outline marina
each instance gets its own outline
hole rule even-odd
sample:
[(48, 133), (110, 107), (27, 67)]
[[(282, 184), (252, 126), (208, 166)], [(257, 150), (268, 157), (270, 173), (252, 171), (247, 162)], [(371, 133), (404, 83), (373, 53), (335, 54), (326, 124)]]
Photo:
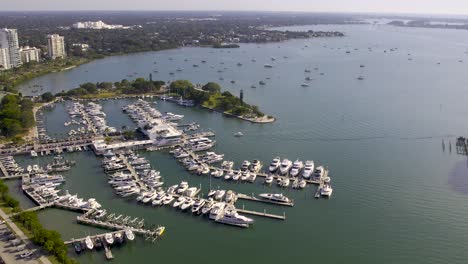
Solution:
[[(118, 263), (139, 263), (148, 258), (171, 259), (175, 264), (188, 261), (173, 257), (182, 247), (187, 255), (200, 255), (200, 261), (209, 262), (216, 258), (232, 263), (227, 257), (242, 243), (247, 248), (237, 261), (249, 261), (260, 251), (272, 252), (261, 257), (267, 263), (281, 263), (286, 259), (297, 262), (310, 258), (308, 253), (297, 249), (297, 244), (306, 244), (323, 254), (313, 255), (316, 261), (341, 263), (346, 261), (372, 263), (382, 259), (386, 263), (420, 263), (422, 257), (428, 263), (462, 263), (466, 256), (463, 250), (466, 243), (464, 233), (467, 216), (461, 205), (465, 204), (466, 157), (454, 155), (456, 139), (452, 134), (461, 135), (465, 132), (463, 89), (465, 80), (454, 75), (463, 76), (464, 64), (458, 62), (466, 50), (461, 44), (466, 39), (462, 31), (437, 31), (428, 38), (421, 37), (429, 30), (383, 26), (334, 26), (329, 27), (347, 31), (346, 44), (339, 40), (293, 41), (278, 44), (244, 45), (238, 50), (209, 53), (210, 49), (183, 48), (178, 50), (104, 59), (64, 73), (50, 75), (37, 81), (53, 91), (62, 91), (64, 81), (75, 87), (87, 81), (122, 80), (121, 72), (138, 72), (145, 78), (156, 57), (161, 64), (169, 55), (175, 59), (167, 62), (167, 70), (185, 69), (175, 77), (202, 83), (218, 78), (207, 67), (222, 62), (243, 63), (236, 71), (223, 70), (221, 86), (236, 95), (243, 87), (247, 100), (279, 118), (272, 126), (258, 126), (195, 108), (188, 108), (158, 100), (156, 107), (161, 113), (168, 112), (184, 115), (183, 123), (195, 122), (216, 133), (216, 145), (209, 150), (240, 167), (243, 161), (262, 160), (264, 172), (275, 155), (292, 161), (313, 159), (315, 163), (329, 168), (334, 191), (331, 199), (313, 200), (320, 183), (311, 183), (302, 191), (292, 189), (292, 177), (288, 188), (277, 188), (275, 175), (270, 186), (263, 183), (269, 173), (258, 173), (255, 183), (218, 179), (204, 175), (190, 174), (167, 152), (175, 147), (151, 146), (162, 149), (150, 152), (139, 151), (164, 178), (164, 186), (169, 187), (184, 181), (197, 188), (202, 184), (201, 195), (216, 186), (248, 195), (263, 193), (281, 193), (294, 200), (294, 208), (244, 200), (247, 209), (281, 215), (285, 210), (287, 221), (268, 220), (255, 216), (254, 228), (238, 229), (194, 217), (177, 209), (138, 205), (134, 199), (121, 199), (110, 186), (98, 159), (89, 151), (75, 151), (62, 155), (77, 162), (78, 166), (64, 173), (66, 188), (85, 197), (94, 197), (112, 210), (166, 225), (171, 239), (167, 239), (157, 245), (111, 248)], [(102, 100), (108, 125), (118, 128), (126, 124), (127, 114), (121, 114), (121, 107), (135, 101)], [(52, 209), (37, 212), (66, 238), (83, 236), (84, 225), (63, 225)], [(48, 110), (44, 114), (44, 124), (51, 136), (56, 138), (50, 115), (62, 116)], [(90, 252), (77, 257), (83, 263), (102, 263), (103, 258), (90, 258), (95, 254)], [(263, 243), (280, 231), (284, 240), (292, 243)], [(302, 88), (305, 67), (310, 69), (311, 86)], [(30, 151), (22, 151), (26, 163), (48, 158), (52, 155), (30, 159)], [(159, 67), (158, 79), (173, 79), (166, 76), (166, 67)], [(201, 254), (208, 243), (213, 246), (213, 254)], [(63, 111), (64, 119), (57, 119), (61, 128), (68, 119), (68, 113)], [(278, 107), (280, 102), (271, 98), (292, 102), (286, 107)], [(340, 249), (340, 254), (335, 254), (329, 245)], [(414, 55), (411, 64), (407, 59), (408, 52)], [(276, 62), (270, 61), (270, 54), (276, 54)], [(184, 58), (189, 58), (190, 66), (183, 65)], [(400, 51), (390, 52), (390, 48), (398, 46)], [(272, 68), (264, 69), (263, 64), (272, 64)], [(243, 203), (237, 202), (239, 215)], [(445, 153), (441, 149), (442, 139), (445, 143)], [(212, 168), (221, 168), (220, 164), (213, 163)], [(433, 237), (451, 237), (449, 241)], [(361, 75), (366, 78), (362, 81), (355, 79)], [(201, 57), (206, 60), (206, 65), (199, 62)], [(362, 74), (360, 64), (367, 66)], [(242, 132), (243, 136), (235, 137), (236, 132)], [(449, 150), (449, 140), (452, 144), (452, 155)], [(376, 35), (372, 39), (363, 33)], [(127, 70), (128, 64), (137, 69)], [(15, 156), (19, 163), (24, 158)], [(452, 78), (443, 78), (448, 72)], [(195, 62), (199, 67), (191, 69)], [(229, 80), (237, 80), (232, 86)], [(266, 85), (258, 85), (260, 79)], [(256, 89), (247, 88), (256, 84)]]

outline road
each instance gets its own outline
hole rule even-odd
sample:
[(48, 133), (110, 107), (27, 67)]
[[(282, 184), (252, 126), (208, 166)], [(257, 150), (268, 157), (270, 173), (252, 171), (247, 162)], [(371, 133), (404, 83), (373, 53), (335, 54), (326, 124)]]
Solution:
[[(25, 259), (18, 258), (20, 254), (26, 252), (27, 250), (31, 250), (39, 252), (39, 250), (26, 236), (11, 219), (10, 220), (4, 211), (0, 209), (0, 217), (5, 220), (7, 224), (11, 227), (11, 231), (19, 238), (23, 241), (26, 246), (22, 251), (16, 252), (16, 247), (10, 245), (10, 241), (8, 241), (8, 235), (0, 235), (0, 255), (4, 260), (6, 264), (26, 263), (29, 264), (53, 264), (44, 256), (39, 256), (36, 252), (32, 257)], [(0, 234), (3, 230), (7, 230), (9, 228), (3, 223), (0, 227)]]

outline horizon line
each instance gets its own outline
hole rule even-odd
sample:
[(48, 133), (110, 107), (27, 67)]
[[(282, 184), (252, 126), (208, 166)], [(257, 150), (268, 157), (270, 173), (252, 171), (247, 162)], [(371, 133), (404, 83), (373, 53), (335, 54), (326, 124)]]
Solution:
[(468, 18), (468, 13), (442, 13), (444, 12), (437, 13), (413, 12), (391, 11), (321, 11), (312, 11), (278, 10), (214, 10), (216, 9), (211, 10), (171, 9), (160, 10), (124, 9), (84, 9), (80, 10), (60, 9), (52, 10), (48, 9), (38, 10), (1, 10), (0, 13), (17, 12), (161, 12), (159, 13), (168, 12), (218, 12), (225, 13), (229, 12), (246, 13), (285, 13), (316, 14), (339, 14), (372, 15), (388, 15), (409, 16), (413, 15), (422, 16), (445, 16), (443, 15), (452, 16), (467, 16)]

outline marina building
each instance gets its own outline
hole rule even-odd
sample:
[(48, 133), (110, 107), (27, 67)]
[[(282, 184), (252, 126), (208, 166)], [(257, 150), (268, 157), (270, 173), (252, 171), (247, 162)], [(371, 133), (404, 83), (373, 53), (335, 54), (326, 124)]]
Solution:
[(48, 56), (52, 59), (61, 58), (65, 58), (66, 56), (65, 46), (64, 37), (57, 34), (50, 34), (52, 35), (47, 35), (47, 40)]
[(21, 65), (21, 60), (19, 51), (19, 47), (17, 31), (16, 29), (12, 29), (2, 28), (4, 29), (0, 29), (0, 49), (6, 49), (9, 57), (8, 62), (3, 61), (4, 64), (8, 63), (7, 69), (8, 68), (17, 67)]
[(33, 47), (25, 46), (20, 49), (20, 54), (22, 63), (27, 63), (33, 61), (40, 61), (40, 49)]
[(7, 48), (0, 48), (0, 70), (3, 70), (10, 69), (10, 62), (8, 50)]

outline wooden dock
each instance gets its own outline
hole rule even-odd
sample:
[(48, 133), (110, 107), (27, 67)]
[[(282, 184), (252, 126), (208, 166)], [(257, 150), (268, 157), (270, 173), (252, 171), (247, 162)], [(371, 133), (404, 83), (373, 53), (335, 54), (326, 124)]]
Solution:
[(142, 235), (154, 235), (154, 231), (149, 230), (141, 228), (136, 228), (129, 226), (122, 225), (116, 224), (111, 223), (98, 220), (94, 220), (86, 218), (82, 216), (78, 216), (77, 218), (77, 222), (83, 224), (85, 224), (111, 230), (123, 230), (128, 229), (132, 230), (135, 234)]
[[(117, 233), (123, 232), (125, 230), (119, 230), (117, 231), (111, 232), (90, 236), (90, 238), (94, 240), (96, 238), (101, 237), (105, 237), (103, 236), (109, 233), (113, 235)], [(70, 245), (76, 242), (84, 241), (87, 238), (85, 237), (82, 238), (74, 239), (73, 238), (70, 240), (64, 242), (65, 245)]]

